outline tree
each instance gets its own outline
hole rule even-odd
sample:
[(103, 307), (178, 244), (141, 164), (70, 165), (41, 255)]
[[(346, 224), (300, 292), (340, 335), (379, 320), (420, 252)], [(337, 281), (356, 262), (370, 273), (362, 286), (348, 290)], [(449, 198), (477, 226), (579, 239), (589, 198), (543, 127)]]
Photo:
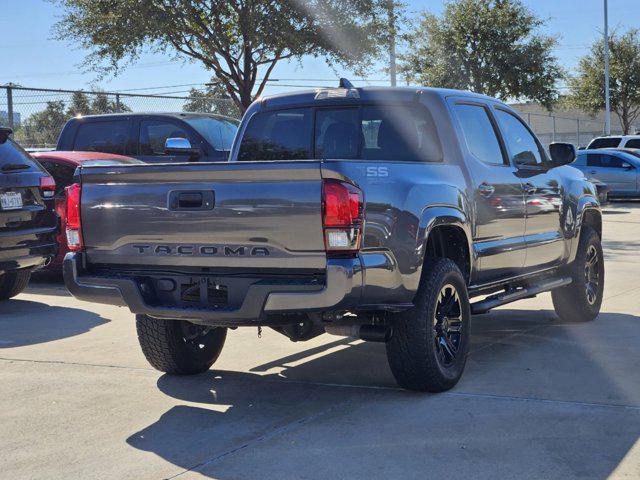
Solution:
[(103, 92), (99, 92), (95, 94), (91, 104), (90, 114), (103, 114), (116, 113), (129, 112), (132, 110), (121, 101), (111, 100), (107, 94)]
[(53, 0), (61, 6), (62, 17), (55, 27), (57, 39), (76, 41), (91, 51), (86, 60), (86, 65), (103, 73), (116, 73), (123, 62), (135, 62), (143, 51), (163, 52), (200, 63), (217, 77), (242, 113), (257, 96), (261, 95), (274, 68), (281, 60), (298, 59), (305, 55), (324, 56), (331, 63), (363, 71), (379, 51), (385, 9), (378, 0), (86, 0)]
[[(609, 39), (610, 59), (610, 92), (611, 108), (621, 122), (624, 134), (629, 134), (632, 125), (640, 116), (640, 30), (634, 29), (622, 35), (612, 34)], [(602, 111), (605, 107), (604, 56), (604, 46), (601, 40), (592, 45), (591, 52), (580, 60), (576, 77), (570, 79), (569, 83), (571, 91), (569, 102), (574, 106), (581, 108), (594, 115)]]
[(201, 89), (191, 88), (188, 98), (183, 107), (183, 111), (188, 112), (201, 112), (218, 114), (236, 118), (240, 116), (240, 112), (222, 84), (214, 77), (205, 89)]
[(446, 4), (443, 14), (440, 18), (425, 12), (419, 22), (406, 37), (411, 50), (401, 57), (401, 69), (408, 81), (431, 86), (470, 90), (505, 100), (519, 98), (539, 101), (548, 108), (559, 98), (556, 83), (562, 76), (562, 70), (552, 52), (557, 40), (536, 32), (545, 22), (538, 18), (519, 0), (455, 0)]
[(65, 109), (65, 105), (63, 101), (51, 101), (46, 104), (45, 110), (32, 114), (23, 124), (20, 129), (20, 137), (25, 137), (24, 143), (30, 145), (50, 146), (55, 144), (62, 127), (68, 119)]
[(69, 117), (74, 117), (80, 115), (87, 115), (91, 113), (91, 108), (88, 97), (84, 92), (80, 91), (76, 91), (72, 93), (71, 104), (66, 112)]

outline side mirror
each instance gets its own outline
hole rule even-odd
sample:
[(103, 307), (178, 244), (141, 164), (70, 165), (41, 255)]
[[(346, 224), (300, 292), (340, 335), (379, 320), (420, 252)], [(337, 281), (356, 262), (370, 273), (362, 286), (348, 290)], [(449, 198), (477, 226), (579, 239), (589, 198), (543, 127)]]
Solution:
[(538, 161), (533, 152), (526, 150), (515, 155), (513, 160), (516, 167), (518, 168), (536, 166), (538, 165)]
[(626, 170), (630, 170), (634, 169), (634, 166), (629, 163), (625, 161), (623, 161), (621, 165), (622, 168)]
[(201, 153), (198, 148), (193, 148), (189, 140), (185, 138), (167, 138), (165, 142), (165, 149), (164, 147), (165, 154), (172, 155), (187, 155), (193, 157), (198, 157)]
[(573, 144), (556, 142), (549, 145), (549, 151), (553, 164), (556, 166), (566, 165), (572, 163), (576, 158), (576, 150)]

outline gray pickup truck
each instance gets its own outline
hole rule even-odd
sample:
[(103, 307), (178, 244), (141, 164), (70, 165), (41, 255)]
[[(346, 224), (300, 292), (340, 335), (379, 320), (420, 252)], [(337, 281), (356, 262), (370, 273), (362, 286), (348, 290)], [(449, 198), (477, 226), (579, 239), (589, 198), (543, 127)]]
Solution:
[(208, 370), (221, 352), (229, 327), (269, 327), (298, 342), (325, 332), (385, 343), (390, 367), (400, 386), (418, 391), (442, 391), (453, 387), (462, 375), (470, 342), (471, 315), (484, 313), (495, 307), (551, 290), (556, 313), (564, 321), (589, 321), (599, 314), (604, 284), (604, 265), (601, 244), (601, 214), (594, 186), (571, 163), (576, 155), (572, 144), (551, 144), (548, 154), (523, 120), (508, 106), (492, 98), (466, 92), (428, 88), (355, 88), (346, 80), (337, 88), (287, 94), (258, 99), (245, 113), (227, 163), (110, 166), (81, 168), (69, 193), (67, 234), (72, 251), (63, 262), (66, 285), (75, 296), (88, 301), (128, 306), (136, 316), (138, 337), (145, 356), (154, 367), (168, 373), (191, 374)]

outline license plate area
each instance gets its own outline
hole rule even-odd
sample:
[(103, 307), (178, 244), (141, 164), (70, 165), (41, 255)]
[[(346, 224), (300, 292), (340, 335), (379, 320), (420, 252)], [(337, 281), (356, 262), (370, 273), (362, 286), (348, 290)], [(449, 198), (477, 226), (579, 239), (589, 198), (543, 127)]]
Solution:
[(225, 308), (229, 306), (229, 289), (227, 285), (222, 284), (212, 277), (187, 276), (168, 278), (148, 278), (139, 280), (140, 289), (147, 302), (153, 305), (189, 308)]
[(23, 208), (23, 199), (21, 193), (17, 192), (5, 192), (0, 194), (0, 207), (3, 211), (10, 210), (15, 210)]

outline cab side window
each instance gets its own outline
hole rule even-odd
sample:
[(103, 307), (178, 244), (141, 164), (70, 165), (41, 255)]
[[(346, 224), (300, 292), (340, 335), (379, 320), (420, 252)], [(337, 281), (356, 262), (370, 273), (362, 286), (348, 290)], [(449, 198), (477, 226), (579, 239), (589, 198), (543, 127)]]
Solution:
[(140, 122), (139, 151), (139, 155), (165, 155), (165, 143), (168, 138), (184, 138), (189, 140), (194, 147), (195, 139), (191, 138), (188, 132), (182, 127), (176, 123), (159, 120), (144, 120)]
[(501, 109), (495, 109), (496, 117), (502, 132), (503, 136), (510, 158), (514, 165), (544, 165), (546, 158), (539, 144), (533, 135), (521, 120), (511, 113)]
[(128, 137), (129, 124), (127, 120), (115, 120), (111, 121), (104, 121), (83, 123), (79, 126), (74, 143), (74, 150), (79, 151), (89, 151), (100, 152), (125, 155), (125, 153)]

